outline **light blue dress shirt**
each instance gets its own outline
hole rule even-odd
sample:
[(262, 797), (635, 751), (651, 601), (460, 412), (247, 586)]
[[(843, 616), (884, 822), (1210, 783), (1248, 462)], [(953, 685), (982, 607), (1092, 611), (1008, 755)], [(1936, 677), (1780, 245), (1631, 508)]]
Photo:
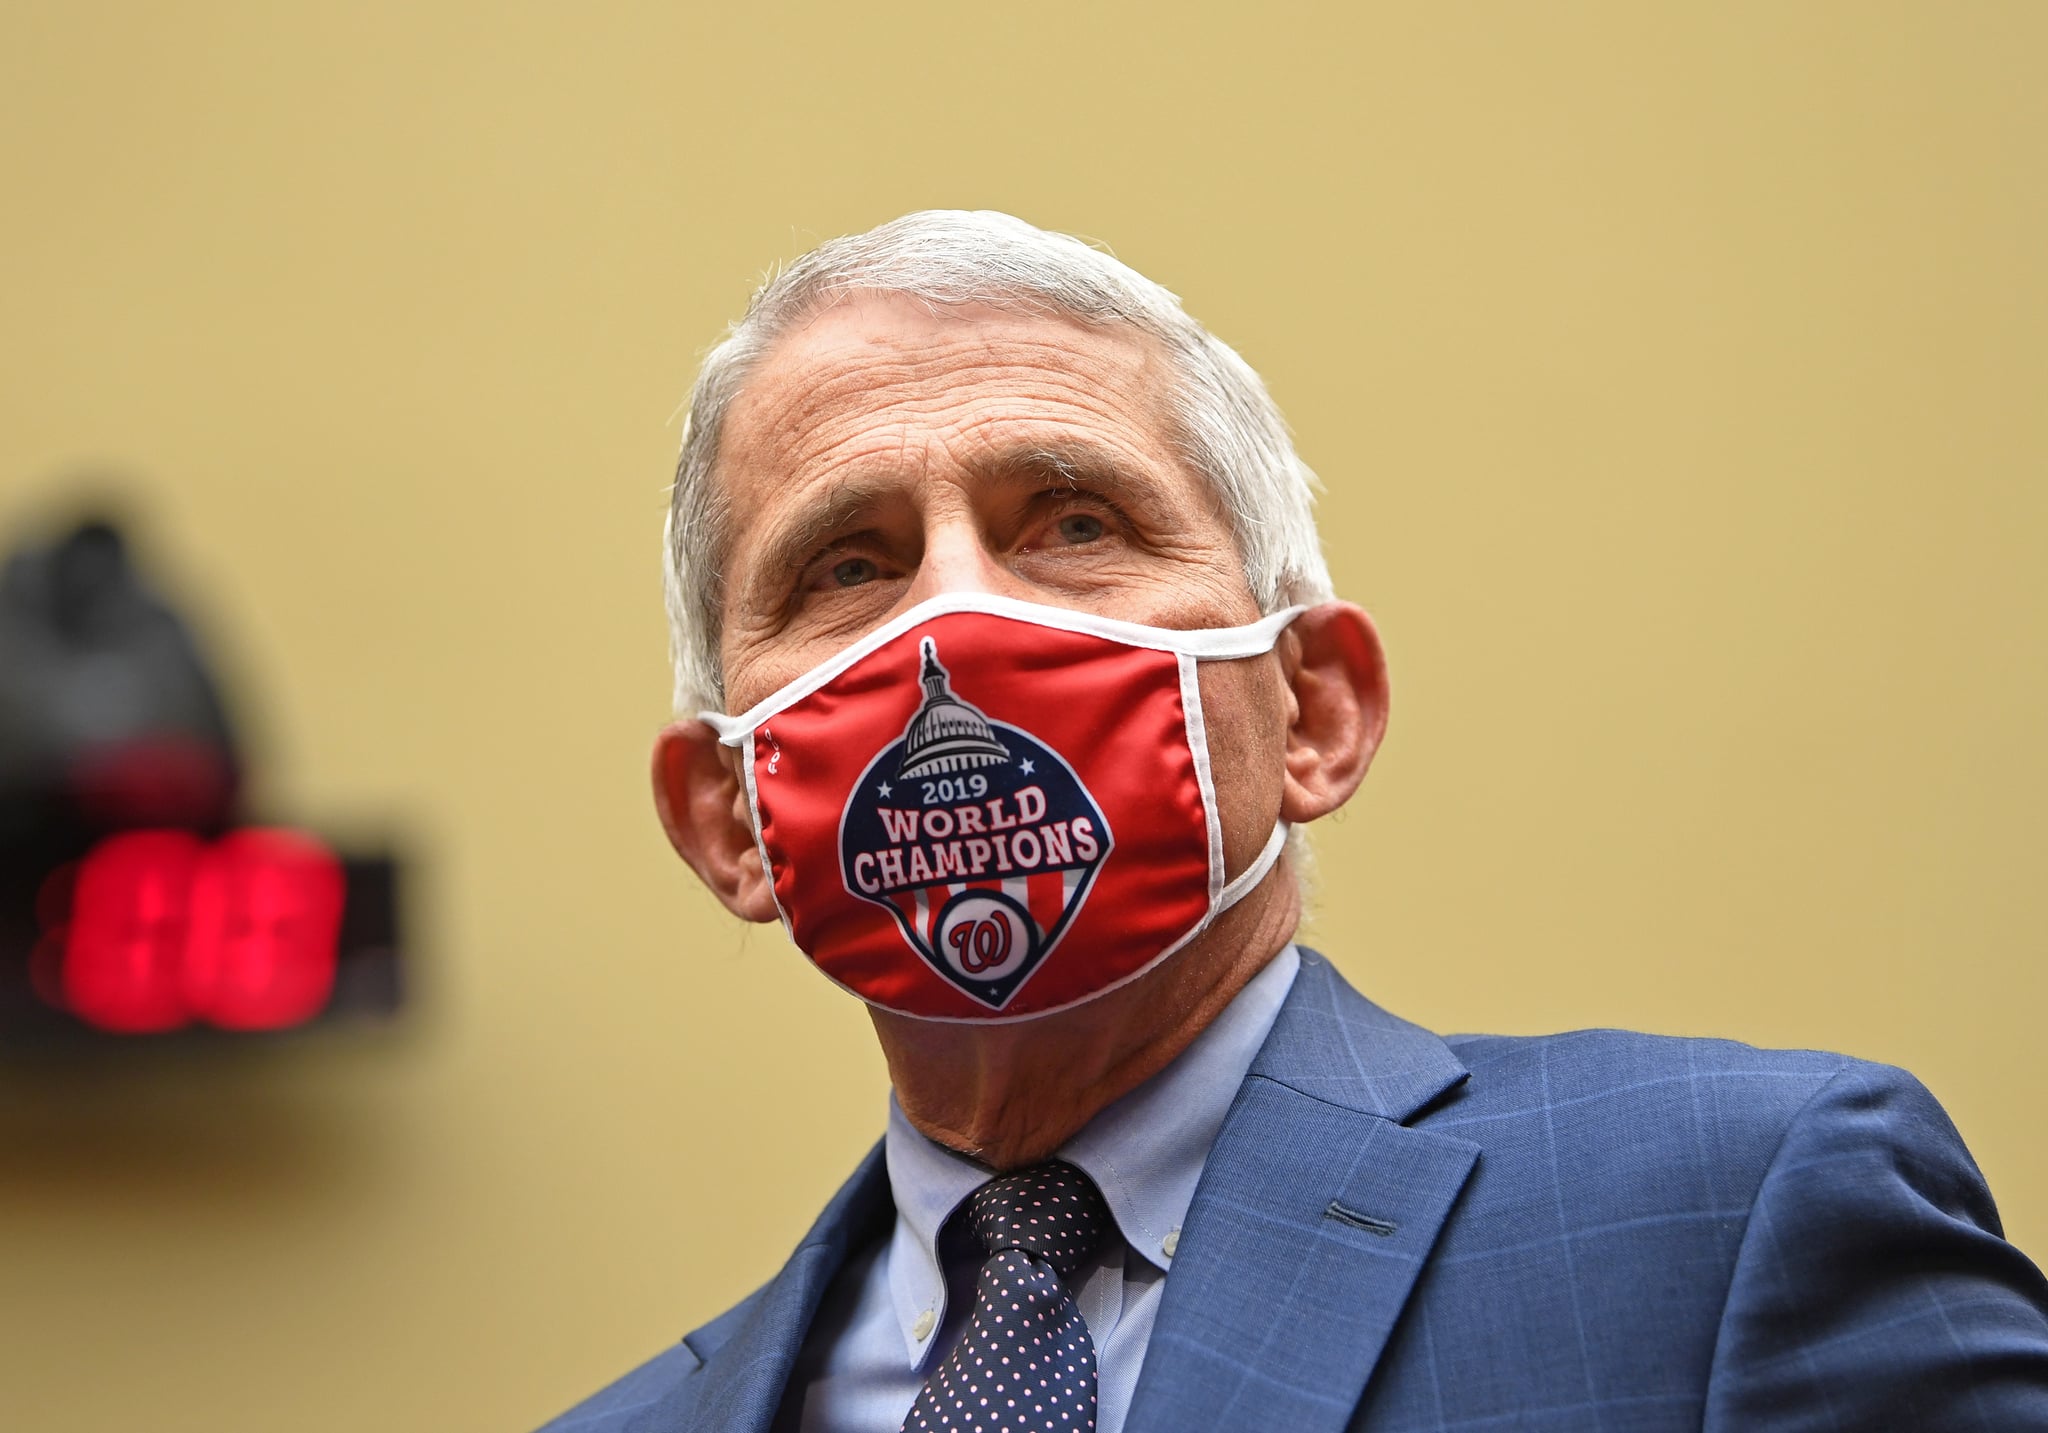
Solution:
[[(1206, 1159), (1237, 1091), (1300, 969), (1298, 951), (1290, 944), (1230, 1004), (1169, 1066), (1103, 1111), (1057, 1153), (1089, 1175), (1101, 1190), (1122, 1238), (1109, 1238), (1095, 1260), (1069, 1280), (1099, 1359), (1097, 1433), (1121, 1433), (1182, 1226)], [(946, 1227), (949, 1216), (991, 1175), (989, 1169), (928, 1139), (912, 1127), (891, 1097), (884, 1151), (897, 1213), (892, 1235), (855, 1254), (834, 1280), (806, 1337), (777, 1419), (777, 1433), (897, 1433), (925, 1380), (968, 1323), (982, 1253), (963, 1229)]]

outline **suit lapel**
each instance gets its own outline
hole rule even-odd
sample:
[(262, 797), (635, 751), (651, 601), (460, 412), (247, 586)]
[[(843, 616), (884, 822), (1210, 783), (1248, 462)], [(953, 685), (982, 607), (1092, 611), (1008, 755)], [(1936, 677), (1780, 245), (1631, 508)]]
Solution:
[(1127, 1424), (1128, 1433), (1158, 1433), (1190, 1427), (1283, 1427), (1303, 1433), (1331, 1433), (1346, 1426), (1477, 1156), (1477, 1145), (1401, 1124), (1466, 1077), (1466, 1070), (1440, 1039), (1373, 1006), (1350, 989), (1319, 956), (1305, 950), (1301, 972), (1209, 1155), (1168, 1279)]
[(742, 1308), (685, 1338), (704, 1365), (626, 1425), (626, 1433), (767, 1433), (773, 1422), (802, 1342), (828, 1286), (854, 1248), (884, 1225), (893, 1208), (881, 1144), (877, 1145), (830, 1203), (780, 1273)]

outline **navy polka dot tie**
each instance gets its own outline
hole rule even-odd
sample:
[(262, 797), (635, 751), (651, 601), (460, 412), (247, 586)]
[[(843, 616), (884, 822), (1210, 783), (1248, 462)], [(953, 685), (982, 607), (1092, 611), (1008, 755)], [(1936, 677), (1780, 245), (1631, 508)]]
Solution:
[(1094, 1345), (1073, 1298), (1062, 1281), (1090, 1258), (1111, 1225), (1111, 1216), (1093, 1181), (1071, 1164), (1052, 1162), (991, 1179), (970, 1197), (973, 1230), (989, 1255), (979, 1274), (972, 1321), (960, 1341), (928, 1378), (903, 1425), (903, 1433), (1038, 1433), (1096, 1428), (1097, 1371)]

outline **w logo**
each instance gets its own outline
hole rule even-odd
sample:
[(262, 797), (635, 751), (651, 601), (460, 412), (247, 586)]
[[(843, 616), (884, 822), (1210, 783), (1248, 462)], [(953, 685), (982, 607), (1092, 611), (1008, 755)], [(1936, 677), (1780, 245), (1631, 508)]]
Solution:
[(855, 786), (841, 818), (840, 841), (843, 880), (849, 892), (889, 909), (910, 946), (942, 977), (991, 1010), (1001, 1010), (1050, 952), (1080, 908), (1113, 840), (1103, 813), (1064, 759), (1027, 732), (989, 717), (954, 694), (931, 637), (921, 647), (924, 700), (899, 739), (876, 756)]

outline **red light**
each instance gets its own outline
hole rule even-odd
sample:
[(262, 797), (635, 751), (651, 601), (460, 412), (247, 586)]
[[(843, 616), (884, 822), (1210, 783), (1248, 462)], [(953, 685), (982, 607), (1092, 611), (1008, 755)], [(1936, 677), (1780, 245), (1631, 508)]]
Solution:
[(103, 842), (89, 854), (79, 871), (65, 943), (61, 985), (66, 1005), (83, 1020), (107, 1031), (143, 1033), (174, 1029), (195, 1020), (237, 1030), (281, 1029), (316, 1015), (331, 996), (345, 891), (342, 868), (330, 852), (309, 837), (281, 830), (243, 830), (208, 846), (177, 830), (129, 832)]
[(202, 843), (190, 834), (174, 831), (136, 831), (109, 838), (89, 853), (78, 875), (67, 942), (62, 985), (69, 1009), (89, 1023), (112, 1032), (145, 1033), (172, 1030), (186, 1023), (187, 1014), (180, 987), (180, 967), (184, 957), (188, 898)]
[(224, 1029), (282, 1029), (309, 1019), (325, 1005), (335, 977), (335, 949), (344, 900), (344, 875), (333, 856), (311, 839), (278, 829), (235, 831), (206, 850), (199, 863), (191, 892), (190, 921), (182, 972), (185, 1004), (196, 1016)]

